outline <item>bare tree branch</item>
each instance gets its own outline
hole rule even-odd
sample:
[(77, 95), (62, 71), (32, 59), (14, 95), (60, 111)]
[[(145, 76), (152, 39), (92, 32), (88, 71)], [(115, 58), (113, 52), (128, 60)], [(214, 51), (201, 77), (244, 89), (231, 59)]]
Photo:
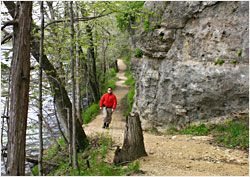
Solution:
[(2, 21), (3, 25), (1, 28), (2, 31), (5, 27), (12, 25), (18, 24), (17, 20), (13, 20), (11, 21), (3, 22)]
[(8, 34), (1, 42), (1, 46), (2, 45), (8, 42), (8, 39), (9, 41), (12, 37), (12, 33)]
[[(109, 13), (93, 17), (86, 17), (76, 18), (74, 19), (75, 23), (77, 21), (87, 21), (96, 19), (102, 17), (106, 16), (110, 14), (111, 14), (111, 12)], [(46, 24), (44, 28), (46, 28), (50, 25), (55, 23), (68, 22), (71, 20), (69, 19), (62, 19), (64, 20), (59, 20), (53, 21), (47, 24)]]

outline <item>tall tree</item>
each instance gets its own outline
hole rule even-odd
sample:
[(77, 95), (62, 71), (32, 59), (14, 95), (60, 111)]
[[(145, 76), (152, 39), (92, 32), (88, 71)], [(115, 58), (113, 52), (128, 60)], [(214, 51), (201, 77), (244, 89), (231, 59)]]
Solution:
[(40, 6), (41, 24), (41, 28), (40, 32), (41, 32), (40, 44), (40, 48), (39, 65), (39, 143), (39, 155), (38, 162), (39, 172), (39, 176), (43, 176), (43, 168), (42, 164), (43, 160), (43, 135), (42, 131), (43, 119), (43, 115), (42, 108), (43, 110), (42, 101), (42, 59), (43, 49), (44, 31), (44, 14), (43, 5), (43, 1), (40, 2)]
[(71, 44), (71, 48), (70, 52), (71, 56), (71, 73), (72, 91), (72, 116), (73, 132), (72, 136), (73, 156), (73, 167), (78, 170), (79, 170), (78, 165), (78, 161), (76, 147), (76, 124), (75, 99), (75, 79), (74, 75), (75, 61), (75, 50), (74, 33), (74, 20), (73, 5), (73, 1), (70, 1), (70, 16), (71, 36), (70, 40)]
[[(79, 39), (81, 38), (81, 34), (79, 22), (77, 22), (76, 27), (77, 33), (77, 37), (76, 50), (76, 93), (77, 91), (76, 98), (76, 110), (77, 120), (78, 118), (80, 122), (83, 123), (81, 115), (82, 110), (81, 107), (81, 102), (82, 98), (81, 93), (81, 79), (80, 75), (81, 73), (80, 52), (79, 48), (81, 47), (80, 44)], [(76, 1), (75, 6), (76, 4), (76, 17), (79, 18), (79, 5)]]
[(89, 24), (88, 26), (87, 24), (86, 29), (86, 30), (88, 38), (88, 55), (87, 53), (88, 63), (90, 67), (91, 65), (92, 66), (91, 69), (89, 68), (90, 72), (90, 77), (91, 75), (90, 81), (91, 79), (94, 84), (93, 91), (94, 98), (94, 102), (98, 102), (98, 101), (100, 98), (99, 88), (98, 85), (99, 85), (97, 81), (96, 66), (96, 62), (94, 46), (93, 35), (92, 29)]
[(25, 176), (25, 151), (26, 139), (27, 119), (28, 109), (29, 93), (30, 71), (30, 34), (31, 24), (32, 6), (32, 2), (27, 2), (18, 1), (16, 4), (16, 11), (13, 22), (13, 48), (12, 70), (12, 74), (11, 95), (11, 99), (10, 116), (8, 134), (8, 140), (7, 171), (7, 175), (16, 176)]

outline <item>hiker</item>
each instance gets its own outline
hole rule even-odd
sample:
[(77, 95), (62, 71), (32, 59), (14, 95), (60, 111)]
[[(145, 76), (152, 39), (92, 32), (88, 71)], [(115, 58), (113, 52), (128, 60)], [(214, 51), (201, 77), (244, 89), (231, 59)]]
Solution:
[(117, 104), (117, 100), (115, 95), (113, 94), (112, 93), (112, 89), (110, 86), (108, 89), (108, 93), (104, 94), (101, 99), (100, 102), (100, 108), (101, 110), (103, 106), (103, 110), (104, 124), (102, 128), (108, 128), (110, 123), (112, 119), (112, 113), (113, 113), (115, 109)]

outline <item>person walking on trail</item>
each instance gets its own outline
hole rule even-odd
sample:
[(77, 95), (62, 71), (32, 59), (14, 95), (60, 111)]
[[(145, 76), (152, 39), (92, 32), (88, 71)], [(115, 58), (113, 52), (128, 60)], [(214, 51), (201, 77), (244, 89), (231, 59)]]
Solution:
[(108, 89), (108, 93), (104, 94), (101, 99), (100, 102), (100, 109), (104, 108), (103, 109), (104, 124), (102, 128), (108, 128), (110, 123), (112, 119), (112, 114), (114, 111), (116, 107), (117, 103), (117, 101), (116, 96), (112, 93), (112, 89), (110, 86)]

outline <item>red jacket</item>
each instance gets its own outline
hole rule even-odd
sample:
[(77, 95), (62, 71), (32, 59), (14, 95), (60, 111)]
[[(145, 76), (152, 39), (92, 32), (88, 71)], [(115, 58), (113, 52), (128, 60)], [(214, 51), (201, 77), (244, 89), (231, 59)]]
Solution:
[(105, 105), (105, 107), (115, 109), (117, 104), (117, 100), (115, 95), (113, 94), (109, 95), (111, 94), (107, 93), (103, 95), (100, 101), (100, 107), (104, 107), (102, 106)]

